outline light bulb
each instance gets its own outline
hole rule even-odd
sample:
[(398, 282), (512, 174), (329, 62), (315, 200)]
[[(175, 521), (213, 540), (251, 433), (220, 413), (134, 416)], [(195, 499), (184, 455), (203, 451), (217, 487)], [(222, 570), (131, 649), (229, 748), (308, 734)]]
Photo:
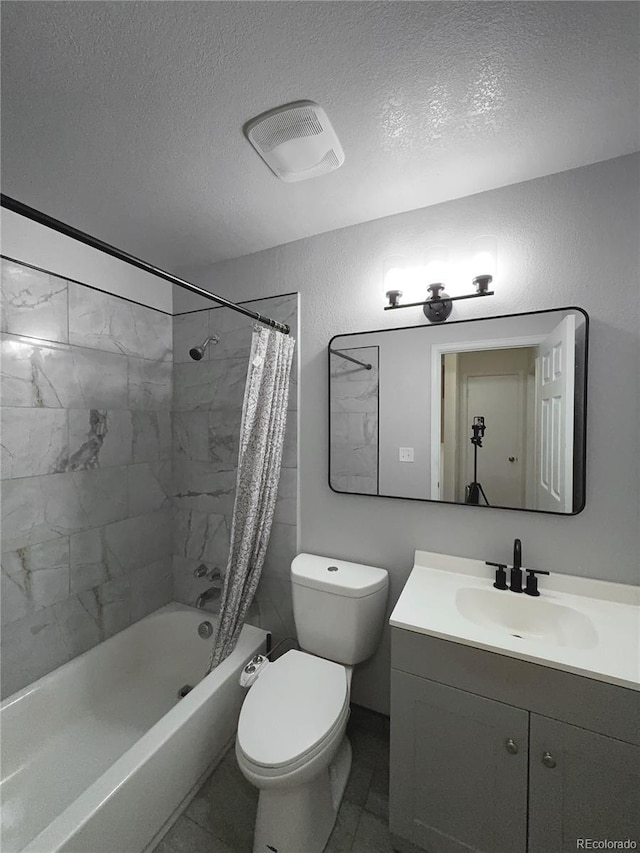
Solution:
[(488, 235), (476, 238), (472, 243), (470, 250), (470, 273), (473, 281), (479, 289), (484, 286), (485, 291), (496, 276), (497, 258), (497, 237)]
[(424, 285), (428, 286), (435, 283), (445, 283), (448, 276), (449, 268), (448, 248), (445, 246), (435, 246), (428, 249), (425, 255), (425, 276)]

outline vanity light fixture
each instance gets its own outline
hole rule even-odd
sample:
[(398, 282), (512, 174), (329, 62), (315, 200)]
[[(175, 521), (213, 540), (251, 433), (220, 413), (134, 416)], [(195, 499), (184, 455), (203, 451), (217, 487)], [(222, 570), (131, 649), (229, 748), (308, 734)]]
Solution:
[(448, 250), (443, 246), (433, 247), (427, 251), (423, 278), (428, 282), (427, 291), (431, 294), (427, 300), (402, 304), (400, 302), (403, 292), (399, 285), (406, 279), (409, 270), (406, 260), (398, 255), (384, 260), (384, 279), (388, 304), (384, 307), (384, 311), (413, 307), (422, 307), (426, 318), (431, 322), (436, 323), (444, 322), (451, 314), (453, 301), (494, 295), (494, 291), (488, 289), (495, 276), (497, 252), (497, 239), (492, 236), (484, 236), (475, 239), (470, 248), (470, 270), (475, 292), (459, 296), (449, 296), (444, 290), (444, 282), (448, 274)]

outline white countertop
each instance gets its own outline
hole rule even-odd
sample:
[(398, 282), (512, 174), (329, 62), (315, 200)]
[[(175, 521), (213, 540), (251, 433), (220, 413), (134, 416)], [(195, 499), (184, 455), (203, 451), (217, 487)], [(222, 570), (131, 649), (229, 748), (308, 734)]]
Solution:
[[(640, 691), (640, 587), (560, 574), (539, 577), (540, 598), (495, 589), (493, 585), (495, 569), (482, 561), (416, 550), (414, 567), (390, 617), (389, 625), (558, 669)], [(479, 624), (477, 612), (473, 610), (476, 600), (481, 601), (478, 612), (487, 604), (490, 611), (508, 613), (530, 614), (534, 620), (544, 610), (534, 610), (540, 602), (546, 611), (552, 611), (560, 626), (560, 634), (555, 639), (522, 631), (519, 637), (511, 629), (484, 619), (485, 624)], [(579, 640), (573, 642), (571, 633), (563, 637), (562, 620), (581, 631)], [(468, 602), (462, 608), (457, 602)]]

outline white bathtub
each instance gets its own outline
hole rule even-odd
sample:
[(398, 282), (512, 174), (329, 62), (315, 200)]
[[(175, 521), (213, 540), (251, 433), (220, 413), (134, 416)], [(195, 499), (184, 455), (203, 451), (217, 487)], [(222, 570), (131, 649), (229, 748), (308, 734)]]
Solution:
[[(252, 655), (264, 649), (265, 631), (245, 625), (234, 653), (207, 677), (202, 679), (212, 641), (199, 638), (196, 626), (204, 620), (216, 620), (210, 614), (177, 604), (170, 604), (9, 697), (0, 705), (0, 729), (2, 737), (1, 846), (3, 853), (140, 853), (151, 849), (188, 801), (234, 737), (244, 692), (238, 681), (241, 668)], [(178, 690), (185, 684), (197, 685), (185, 698), (178, 699)]]

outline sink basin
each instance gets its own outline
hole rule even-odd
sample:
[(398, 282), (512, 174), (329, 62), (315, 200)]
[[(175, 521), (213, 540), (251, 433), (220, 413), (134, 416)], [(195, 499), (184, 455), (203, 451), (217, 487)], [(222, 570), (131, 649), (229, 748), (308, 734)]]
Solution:
[(455, 602), (458, 612), (466, 619), (482, 627), (496, 629), (519, 640), (543, 642), (559, 646), (587, 649), (595, 647), (598, 641), (598, 635), (594, 625), (588, 617), (572, 608), (542, 599), (504, 591), (463, 586), (456, 591)]

